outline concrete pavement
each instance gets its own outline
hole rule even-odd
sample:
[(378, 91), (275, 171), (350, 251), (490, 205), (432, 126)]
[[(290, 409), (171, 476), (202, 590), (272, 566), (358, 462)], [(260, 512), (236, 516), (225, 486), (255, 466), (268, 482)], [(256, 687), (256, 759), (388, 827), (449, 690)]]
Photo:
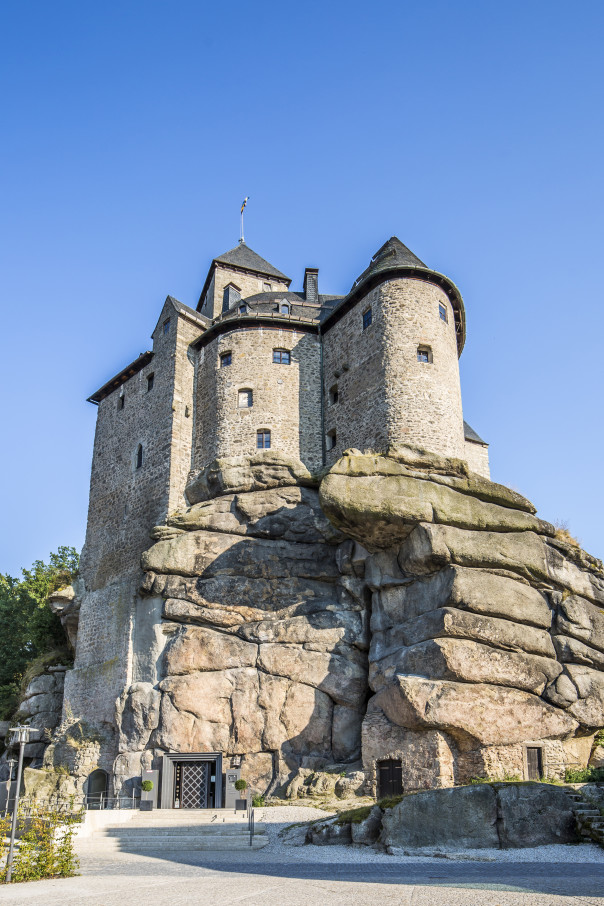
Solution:
[(435, 859), (429, 863), (377, 864), (300, 863), (295, 860), (256, 863), (254, 854), (226, 853), (219, 859), (214, 853), (191, 852), (157, 857), (124, 853), (108, 858), (83, 858), (82, 874), (75, 878), (15, 885), (0, 888), (0, 903), (8, 905), (60, 906), (225, 906), (236, 904), (255, 906), (433, 906), (569, 906), (573, 904), (604, 904), (604, 866), (600, 864), (512, 863), (456, 863)]

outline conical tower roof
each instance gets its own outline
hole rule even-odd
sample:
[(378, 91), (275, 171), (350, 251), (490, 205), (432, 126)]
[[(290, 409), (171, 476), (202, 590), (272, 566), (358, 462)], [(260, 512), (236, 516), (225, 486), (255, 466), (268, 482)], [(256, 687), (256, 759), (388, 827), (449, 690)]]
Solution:
[(353, 286), (354, 287), (374, 274), (376, 274), (383, 270), (404, 267), (416, 267), (427, 268), (427, 265), (423, 262), (406, 246), (395, 236), (389, 239), (375, 254), (372, 258), (368, 268), (358, 277)]
[(455, 285), (448, 277), (431, 269), (394, 235), (374, 254), (369, 265), (355, 281), (348, 295), (329, 311), (322, 323), (323, 331), (328, 330), (335, 323), (375, 286), (398, 275), (408, 278), (423, 280), (440, 286), (448, 296), (453, 307), (457, 340), (458, 354), (462, 352), (465, 340), (465, 311), (461, 294)]

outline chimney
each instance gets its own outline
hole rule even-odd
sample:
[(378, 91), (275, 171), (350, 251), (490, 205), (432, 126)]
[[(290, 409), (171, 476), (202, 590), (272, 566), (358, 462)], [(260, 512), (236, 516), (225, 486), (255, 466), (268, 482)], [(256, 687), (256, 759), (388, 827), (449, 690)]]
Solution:
[(305, 270), (304, 283), (303, 285), (306, 301), (309, 302), (318, 304), (318, 268), (307, 268)]

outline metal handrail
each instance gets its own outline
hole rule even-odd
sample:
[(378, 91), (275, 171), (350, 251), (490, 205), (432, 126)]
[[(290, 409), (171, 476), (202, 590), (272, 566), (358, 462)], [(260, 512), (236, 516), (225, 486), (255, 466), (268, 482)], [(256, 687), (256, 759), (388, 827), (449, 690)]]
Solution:
[(253, 846), (253, 841), (255, 829), (255, 811), (253, 805), (248, 805), (247, 813), (248, 821), (249, 843), (250, 847)]

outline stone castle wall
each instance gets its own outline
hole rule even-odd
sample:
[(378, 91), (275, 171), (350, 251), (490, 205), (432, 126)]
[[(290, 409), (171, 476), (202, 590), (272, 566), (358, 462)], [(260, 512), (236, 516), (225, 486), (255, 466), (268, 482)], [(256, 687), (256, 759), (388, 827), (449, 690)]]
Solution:
[[(336, 433), (336, 446), (326, 455), (332, 464), (347, 448), (383, 450), (391, 444), (413, 444), (443, 455), (463, 458), (465, 453), (457, 345), (452, 307), (446, 295), (439, 287), (419, 280), (398, 279), (385, 282), (370, 292), (324, 334), (324, 389), (326, 401), (325, 431)], [(371, 307), (372, 323), (363, 330), (363, 315)], [(418, 349), (427, 350), (430, 362), (418, 362)], [(446, 323), (439, 316), (439, 304), (443, 304), (447, 312)], [(338, 394), (338, 402), (333, 402), (335, 386)]]
[[(250, 455), (257, 450), (257, 431), (261, 429), (271, 431), (271, 448), (300, 459), (311, 469), (321, 464), (320, 345), (317, 335), (289, 329), (260, 327), (251, 329), (239, 328), (219, 336), (201, 349), (199, 354), (195, 419), (194, 468), (200, 469), (214, 459), (227, 456)], [(290, 352), (291, 360), (289, 365), (273, 363), (273, 349), (282, 349)], [(239, 390), (252, 390), (254, 404), (249, 408), (239, 407)], [(221, 368), (220, 356), (231, 352), (231, 364)]]
[[(398, 279), (383, 283), (379, 288), (380, 306), (383, 313), (385, 344), (385, 388), (388, 412), (388, 434), (392, 444), (412, 444), (438, 454), (463, 458), (465, 450), (457, 342), (452, 305), (444, 291), (435, 285), (418, 280)], [(418, 362), (418, 349), (429, 350), (430, 362)], [(447, 321), (443, 321), (439, 314), (439, 304), (445, 305)]]
[[(132, 635), (135, 631), (136, 593), (140, 583), (140, 555), (149, 545), (150, 528), (164, 520), (171, 509), (183, 504), (182, 494), (191, 459), (193, 365), (187, 357), (187, 348), (201, 328), (189, 319), (181, 317), (169, 301), (165, 304), (153, 337), (154, 356), (149, 364), (99, 403), (92, 467), (86, 540), (81, 560), (80, 575), (83, 585), (75, 667), (66, 677), (65, 698), (74, 712), (90, 716), (95, 724), (112, 732), (115, 700), (128, 682), (132, 666)], [(143, 462), (139, 469), (136, 465), (138, 444), (143, 448)], [(148, 378), (153, 373), (153, 388), (148, 390)], [(169, 330), (163, 328), (169, 319)]]
[(470, 470), (488, 479), (490, 478), (490, 471), (488, 445), (484, 444), (480, 444), (466, 440), (463, 457), (468, 464)]

